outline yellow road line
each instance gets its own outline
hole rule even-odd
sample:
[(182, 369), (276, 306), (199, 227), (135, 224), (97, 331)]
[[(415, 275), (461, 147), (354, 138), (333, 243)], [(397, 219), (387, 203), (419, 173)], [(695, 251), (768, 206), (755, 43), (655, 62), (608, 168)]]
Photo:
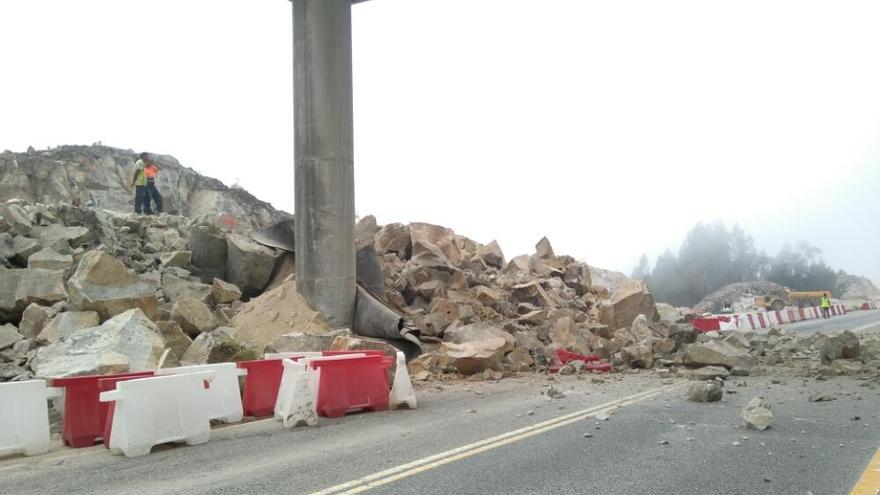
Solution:
[(316, 492), (310, 495), (329, 495), (334, 494), (347, 495), (359, 493), (423, 472), (506, 445), (582, 420), (601, 411), (628, 405), (654, 397), (666, 391), (677, 387), (679, 385), (671, 385), (643, 392), (588, 408), (476, 442), (379, 472)]
[(880, 449), (878, 449), (874, 456), (868, 464), (861, 477), (857, 482), (850, 493), (850, 495), (880, 495)]

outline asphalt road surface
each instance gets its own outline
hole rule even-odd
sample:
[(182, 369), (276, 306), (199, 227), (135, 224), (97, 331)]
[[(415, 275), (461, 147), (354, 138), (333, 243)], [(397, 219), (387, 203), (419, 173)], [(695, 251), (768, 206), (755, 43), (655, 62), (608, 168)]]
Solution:
[[(685, 400), (687, 380), (664, 380), (651, 373), (605, 375), (603, 383), (594, 383), (589, 376), (550, 379), (537, 375), (491, 382), (460, 382), (420, 386), (420, 409), (351, 415), (337, 420), (322, 419), (317, 427), (285, 430), (278, 421), (265, 420), (214, 429), (211, 443), (198, 446), (160, 446), (148, 456), (130, 459), (113, 455), (101, 446), (75, 450), (59, 447), (45, 456), (0, 459), (0, 494), (230, 494), (269, 493), (302, 494), (370, 493), (385, 494), (665, 494), (850, 494), (880, 444), (880, 382), (837, 378), (819, 382), (797, 378), (747, 377), (728, 380), (722, 403), (692, 403)], [(739, 413), (749, 398), (764, 395), (773, 402), (773, 427), (763, 432), (744, 429)], [(823, 390), (837, 399), (829, 402), (808, 402), (808, 394)], [(566, 392), (563, 398), (551, 399), (544, 394), (550, 384)]]
[(834, 316), (829, 319), (818, 319), (786, 324), (780, 327), (784, 329), (799, 332), (816, 332), (831, 333), (846, 330), (850, 330), (859, 333), (875, 333), (880, 331), (880, 310), (867, 310), (863, 311), (855, 311), (842, 315)]

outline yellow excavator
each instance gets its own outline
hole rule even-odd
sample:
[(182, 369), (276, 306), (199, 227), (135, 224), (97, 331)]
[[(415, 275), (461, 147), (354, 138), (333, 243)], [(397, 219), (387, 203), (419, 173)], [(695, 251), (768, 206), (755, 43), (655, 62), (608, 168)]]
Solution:
[(786, 290), (782, 293), (755, 297), (754, 304), (756, 307), (763, 308), (767, 310), (781, 310), (788, 306), (806, 307), (815, 306), (819, 306), (822, 296), (826, 294), (831, 298), (831, 291), (792, 291)]

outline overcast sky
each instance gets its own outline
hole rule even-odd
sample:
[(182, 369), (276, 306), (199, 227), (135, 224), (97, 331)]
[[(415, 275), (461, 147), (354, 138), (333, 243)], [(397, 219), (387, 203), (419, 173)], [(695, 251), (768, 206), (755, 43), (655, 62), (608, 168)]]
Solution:
[[(497, 238), (507, 256), (530, 252), (538, 238), (547, 234), (556, 250), (601, 266), (629, 272), (643, 251), (653, 257), (667, 248), (677, 249), (684, 233), (698, 221), (738, 222), (774, 255), (783, 242), (803, 239), (822, 248), (830, 265), (880, 280), (880, 1), (798, 1), (375, 0), (353, 7), (356, 203), (358, 215), (375, 214), (380, 223), (422, 221), (442, 224), (484, 243)], [(1, 0), (0, 13), (0, 150), (94, 143), (171, 154), (197, 171), (243, 187), (279, 208), (293, 211), (291, 5), (284, 0)]]

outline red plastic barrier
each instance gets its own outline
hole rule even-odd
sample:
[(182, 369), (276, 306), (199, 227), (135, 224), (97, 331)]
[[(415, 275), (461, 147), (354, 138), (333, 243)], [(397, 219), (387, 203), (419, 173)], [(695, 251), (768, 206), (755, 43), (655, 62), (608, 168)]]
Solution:
[(594, 361), (598, 361), (601, 359), (600, 356), (594, 354), (588, 355), (584, 355), (572, 352), (562, 349), (557, 349), (555, 352), (556, 357), (562, 365), (569, 363), (569, 362), (578, 360), (586, 362)]
[(591, 371), (596, 371), (607, 372), (611, 370), (611, 365), (606, 362), (599, 362), (601, 358), (597, 355), (584, 355), (558, 348), (555, 352), (556, 362), (547, 368), (549, 373), (556, 373), (566, 364), (573, 361), (579, 360), (585, 363), (583, 369)]
[(711, 331), (720, 331), (720, 320), (715, 318), (696, 318), (691, 321), (694, 328), (697, 332), (705, 333)]
[(104, 433), (104, 428), (108, 414), (108, 403), (99, 402), (100, 387), (99, 380), (111, 378), (116, 380), (112, 388), (119, 381), (154, 376), (153, 371), (144, 371), (109, 375), (94, 375), (52, 379), (50, 384), (54, 387), (63, 387), (65, 404), (62, 431), (62, 439), (65, 444), (77, 448), (92, 446)]
[(238, 367), (247, 370), (244, 387), (242, 402), (244, 416), (259, 417), (269, 416), (273, 414), (283, 372), (282, 359), (269, 359), (266, 360), (241, 361), (237, 363)]
[(351, 411), (379, 411), (388, 409), (389, 397), (389, 390), (386, 379), (386, 369), (392, 365), (394, 359), (378, 355), (369, 355), (359, 357), (345, 358), (329, 361), (314, 361), (310, 363), (313, 369), (321, 369), (317, 405), (318, 414), (325, 417), (340, 417)]

